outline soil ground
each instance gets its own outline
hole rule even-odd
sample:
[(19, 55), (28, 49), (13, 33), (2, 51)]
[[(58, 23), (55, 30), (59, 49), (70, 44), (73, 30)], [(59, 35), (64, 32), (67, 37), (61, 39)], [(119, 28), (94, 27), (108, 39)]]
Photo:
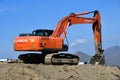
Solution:
[(120, 80), (120, 69), (116, 67), (103, 66), (95, 65), (73, 65), (75, 66), (65, 65), (60, 66), (58, 65), (50, 65), (36, 64), (32, 64), (16, 63), (3, 63), (5, 64), (0, 64), (0, 80)]

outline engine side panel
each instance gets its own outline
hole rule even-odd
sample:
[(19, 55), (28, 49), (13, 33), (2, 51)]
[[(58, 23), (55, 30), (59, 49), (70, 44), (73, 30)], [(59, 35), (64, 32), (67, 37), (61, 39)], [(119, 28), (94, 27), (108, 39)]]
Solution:
[(62, 49), (63, 42), (61, 38), (48, 37), (40, 36), (23, 36), (25, 37), (21, 36), (23, 37), (16, 37), (14, 40), (14, 50), (17, 51), (41, 51), (47, 49), (55, 49), (53, 50), (58, 49)]

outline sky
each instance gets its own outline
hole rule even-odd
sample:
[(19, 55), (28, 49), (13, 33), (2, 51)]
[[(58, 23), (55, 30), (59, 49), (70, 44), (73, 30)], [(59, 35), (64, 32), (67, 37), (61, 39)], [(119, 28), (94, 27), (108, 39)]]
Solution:
[[(112, 46), (119, 45), (120, 45), (120, 19), (119, 21), (120, 15), (120, 0), (58, 0), (60, 1), (56, 0), (0, 0), (0, 46), (0, 58), (18, 58), (16, 57), (20, 54), (26, 53), (28, 52), (16, 52), (14, 51), (13, 46), (14, 38), (20, 34), (21, 33), (30, 33), (34, 30), (39, 29), (54, 29), (59, 21), (64, 17), (68, 15), (73, 12), (73, 13), (77, 13), (81, 12), (90, 11), (99, 10), (99, 11), (101, 15), (102, 31), (102, 43), (103, 49), (106, 49)], [(86, 53), (89, 55), (94, 55), (95, 52), (94, 47), (93, 34), (92, 29), (92, 25), (90, 24), (79, 24), (77, 25), (73, 25), (69, 28), (67, 32), (67, 36), (69, 43), (69, 53), (74, 53), (78, 51), (81, 51)], [(88, 15), (87, 17), (91, 17), (94, 15), (90, 14), (92, 15)]]

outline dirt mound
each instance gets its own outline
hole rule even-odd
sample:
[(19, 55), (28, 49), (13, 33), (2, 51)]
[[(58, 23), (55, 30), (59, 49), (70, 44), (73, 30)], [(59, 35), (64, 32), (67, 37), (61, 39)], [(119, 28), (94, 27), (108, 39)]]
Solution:
[(0, 64), (0, 80), (120, 80), (120, 69), (115, 67), (98, 66), (96, 65), (97, 66), (89, 65), (76, 65), (72, 66), (68, 65), (58, 66), (49, 65), (37, 64), (28, 64), (18, 63), (15, 63), (11, 64)]

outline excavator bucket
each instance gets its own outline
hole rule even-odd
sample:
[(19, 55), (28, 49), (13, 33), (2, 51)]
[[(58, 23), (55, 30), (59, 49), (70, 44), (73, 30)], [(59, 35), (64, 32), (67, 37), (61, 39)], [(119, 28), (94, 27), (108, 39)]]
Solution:
[(89, 63), (95, 65), (104, 65), (105, 64), (105, 60), (104, 55), (95, 54), (92, 58), (91, 56), (91, 59)]

